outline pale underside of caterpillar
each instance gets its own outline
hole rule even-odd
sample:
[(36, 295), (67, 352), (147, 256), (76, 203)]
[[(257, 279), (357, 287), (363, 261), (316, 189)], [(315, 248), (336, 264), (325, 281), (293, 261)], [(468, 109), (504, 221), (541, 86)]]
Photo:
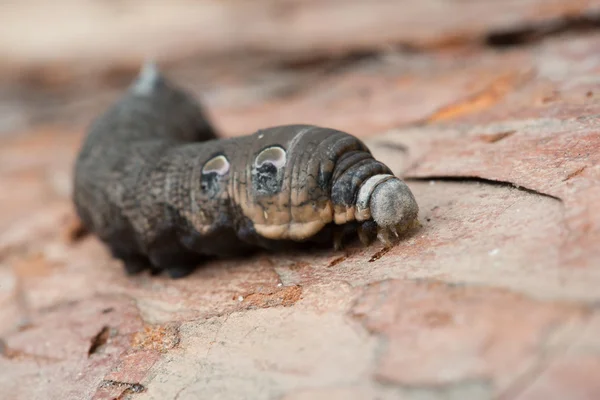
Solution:
[(279, 250), (326, 245), (339, 249), (346, 235), (357, 234), (364, 244), (370, 243), (377, 237), (386, 245), (390, 246), (399, 235), (417, 224), (418, 206), (408, 186), (385, 165), (374, 159), (368, 148), (356, 137), (337, 130), (308, 125), (288, 125), (262, 129), (248, 136), (219, 139), (198, 102), (188, 93), (165, 78), (154, 65), (148, 64), (123, 96), (91, 124), (75, 164), (73, 201), (84, 226), (106, 244), (114, 256), (123, 261), (126, 271), (131, 274), (147, 269), (157, 273), (164, 270), (173, 278), (186, 276), (208, 258), (242, 256), (258, 249)]

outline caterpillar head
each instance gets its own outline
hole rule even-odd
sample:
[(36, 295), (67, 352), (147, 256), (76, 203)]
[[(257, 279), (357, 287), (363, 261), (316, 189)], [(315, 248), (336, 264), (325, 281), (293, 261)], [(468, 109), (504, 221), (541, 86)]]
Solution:
[(356, 219), (360, 221), (372, 218), (377, 226), (377, 233), (379, 240), (388, 245), (401, 234), (419, 225), (418, 220), (418, 205), (415, 198), (410, 189), (403, 181), (390, 174), (377, 174), (365, 181), (359, 190), (356, 207)]

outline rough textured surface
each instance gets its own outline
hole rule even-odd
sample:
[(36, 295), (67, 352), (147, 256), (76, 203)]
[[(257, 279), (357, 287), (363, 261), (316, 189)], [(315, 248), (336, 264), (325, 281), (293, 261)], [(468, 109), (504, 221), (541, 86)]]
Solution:
[[(45, 15), (44, 8), (27, 9), (38, 2), (21, 3), (10, 11), (15, 18), (0, 28), (4, 84), (0, 86), (0, 204), (0, 398), (23, 399), (224, 399), (599, 399), (600, 349), (600, 202), (600, 39), (593, 20), (597, 2), (538, 1), (480, 2), (377, 2), (366, 11), (358, 2), (286, 2), (284, 6), (262, 0), (249, 11), (239, 2), (200, 2), (195, 5), (220, 28), (203, 37), (187, 34), (185, 19), (178, 30), (168, 28), (183, 10), (184, 2), (173, 3), (160, 26), (148, 24), (150, 14), (166, 10), (152, 3), (114, 23), (134, 33), (126, 48), (121, 31), (87, 27), (86, 55), (73, 33), (82, 28), (66, 24), (52, 33), (52, 46), (40, 51), (41, 35), (15, 42), (21, 24), (32, 24), (17, 15)], [(160, 276), (127, 277), (94, 237), (80, 237), (69, 200), (71, 169), (85, 123), (120, 90), (149, 46), (173, 48), (160, 56), (170, 61), (169, 73), (204, 99), (209, 113), (224, 136), (240, 135), (268, 125), (303, 122), (328, 126), (362, 136), (376, 156), (405, 178), (420, 205), (422, 228), (390, 250), (354, 244), (343, 251), (256, 255), (244, 261), (215, 261), (179, 282)], [(65, 3), (78, 16), (104, 12), (95, 24), (132, 5), (128, 1), (108, 4), (91, 2)], [(215, 59), (216, 71), (203, 64), (202, 53), (237, 51), (247, 45), (234, 64)], [(324, 49), (346, 54), (361, 49), (369, 53), (337, 60), (322, 59)], [(565, 14), (574, 18), (560, 29), (541, 28)], [(234, 26), (240, 33), (223, 48), (224, 30)], [(275, 42), (268, 34), (284, 23), (291, 28)], [(146, 32), (168, 32), (163, 41), (141, 40)], [(420, 51), (384, 50), (391, 40)], [(268, 62), (257, 62), (256, 48), (268, 49)], [(222, 24), (239, 12), (247, 24)], [(319, 30), (309, 29), (316, 19), (329, 21)], [(30, 71), (15, 80), (15, 70)]]

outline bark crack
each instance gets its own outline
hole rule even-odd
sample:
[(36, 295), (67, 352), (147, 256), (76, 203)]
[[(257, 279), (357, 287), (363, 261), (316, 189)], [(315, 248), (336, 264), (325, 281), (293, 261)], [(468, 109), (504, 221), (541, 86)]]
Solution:
[(416, 182), (431, 181), (449, 182), (462, 183), (477, 183), (495, 186), (515, 189), (524, 192), (552, 199), (562, 203), (563, 200), (559, 197), (533, 189), (522, 186), (509, 181), (497, 180), (475, 176), (436, 175), (431, 175), (429, 176), (407, 176), (403, 178), (406, 181), (412, 181)]

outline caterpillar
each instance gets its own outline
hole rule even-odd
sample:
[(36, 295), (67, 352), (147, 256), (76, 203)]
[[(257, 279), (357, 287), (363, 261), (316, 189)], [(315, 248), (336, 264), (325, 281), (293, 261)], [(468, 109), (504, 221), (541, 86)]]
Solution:
[(349, 235), (357, 235), (366, 246), (377, 238), (389, 247), (398, 235), (417, 224), (418, 205), (409, 187), (385, 165), (375, 159), (365, 144), (353, 135), (333, 129), (302, 124), (269, 127), (245, 136), (230, 138), (219, 138), (200, 103), (186, 90), (170, 81), (153, 63), (147, 63), (123, 95), (91, 122), (78, 153), (74, 167), (73, 203), (83, 226), (105, 244), (114, 258), (121, 260), (127, 274), (135, 274), (149, 268), (154, 274), (164, 271), (172, 278), (182, 278), (210, 258), (243, 256), (260, 249), (275, 251), (331, 245), (338, 250)]

